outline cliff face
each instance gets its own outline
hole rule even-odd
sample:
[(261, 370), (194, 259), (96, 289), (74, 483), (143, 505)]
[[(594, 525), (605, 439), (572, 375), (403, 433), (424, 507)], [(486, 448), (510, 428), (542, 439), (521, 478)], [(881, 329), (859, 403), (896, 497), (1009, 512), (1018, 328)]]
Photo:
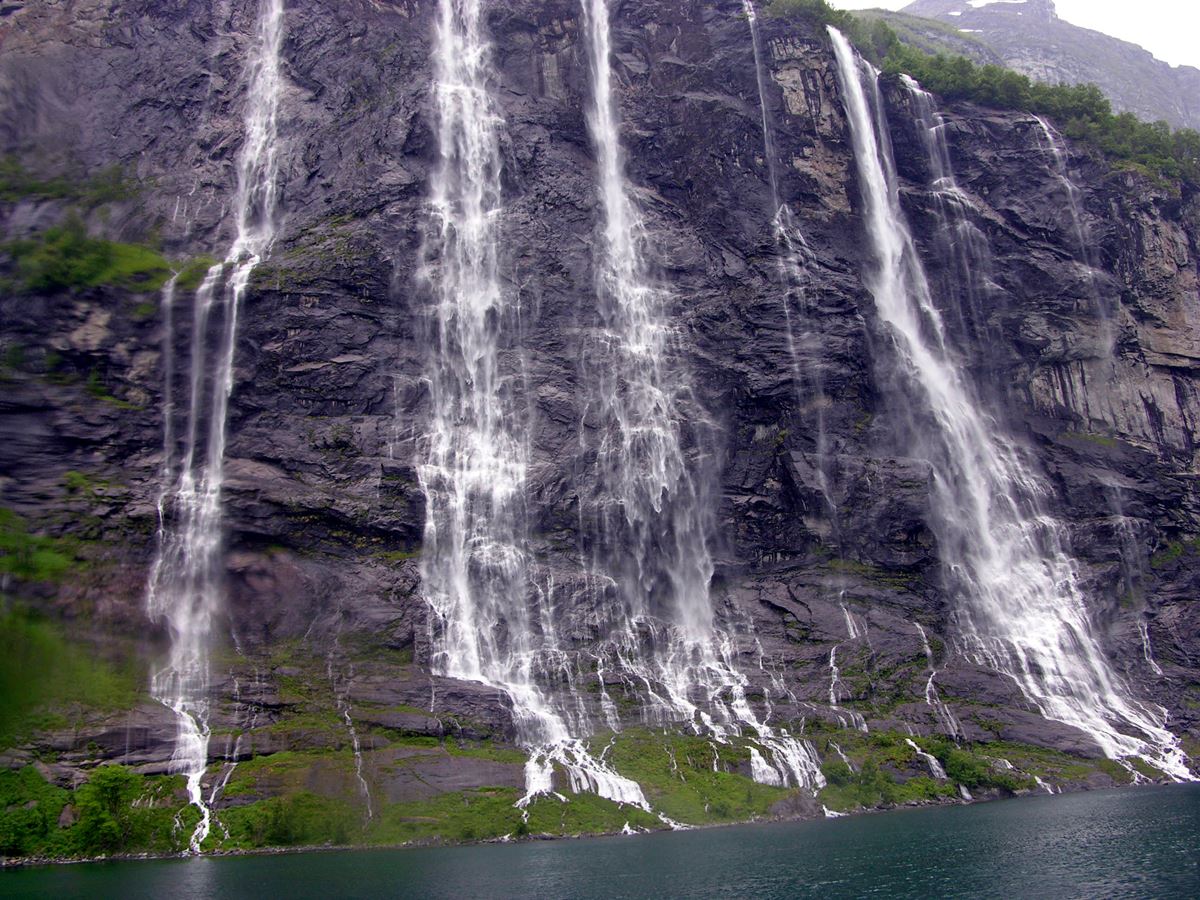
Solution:
[[(1089, 736), (1040, 717), (1010, 680), (959, 650), (929, 519), (931, 472), (907, 439), (888, 342), (862, 278), (870, 259), (837, 73), (824, 34), (764, 21), (781, 188), (810, 246), (800, 293), (781, 281), (750, 33), (739, 2), (663, 2), (616, 5), (613, 38), (629, 179), (642, 206), (692, 388), (686, 407), (688, 451), (711, 472), (718, 617), (736, 626), (738, 665), (778, 723), (801, 724), (847, 745), (862, 720), (876, 733), (946, 733), (939, 706), (927, 701), (931, 673), (966, 742), (1010, 742), (1097, 757)], [(219, 808), (304, 790), (355, 799), (350, 726), (376, 803), (427, 803), (443, 793), (522, 785), (508, 700), (495, 688), (430, 675), (428, 610), (418, 585), (424, 502), (414, 468), (428, 412), (429, 288), (422, 274), (428, 177), (436, 161), (429, 54), (436, 3), (296, 0), (286, 11), (279, 241), (255, 276), (241, 319), (227, 458), (228, 645), (216, 650), (212, 780), (244, 760)], [(1172, 731), (1200, 739), (1200, 563), (1196, 449), (1200, 204), (1192, 193), (1112, 170), (1085, 147), (1069, 147), (1066, 171), (1082, 188), (1083, 248), (1058, 165), (1035, 119), (964, 106), (944, 110), (955, 172), (992, 257), (985, 302), (974, 306), (955, 284), (908, 95), (894, 85), (886, 94), (904, 202), (957, 348), (1001, 426), (1027, 445), (1052, 486), (1049, 509), (1067, 524), (1101, 645), (1137, 695), (1169, 709)], [(79, 177), (119, 164), (140, 186), (134, 195), (101, 203), (15, 195), (0, 206), (9, 240), (37, 233), (77, 208), (95, 235), (159, 245), (172, 261), (224, 253), (233, 159), (240, 141), (241, 69), (254, 3), (46, 2), (21, 4), (0, 21), (0, 143), (30, 173)], [(3, 295), (2, 502), (42, 534), (80, 538), (76, 570), (60, 583), (9, 586), (77, 637), (152, 664), (165, 645), (143, 612), (161, 482), (164, 322), (155, 295), (100, 287)], [(581, 560), (579, 505), (595, 485), (580, 439), (582, 334), (590, 316), (599, 213), (594, 162), (584, 116), (590, 80), (574, 2), (497, 3), (488, 15), (504, 131), (504, 279), (521, 300), (527, 401), (532, 419), (531, 550), (563, 591), (561, 634), (586, 649), (599, 619)], [(167, 772), (175, 727), (170, 712), (147, 698), (128, 711), (79, 711), (71, 725), (27, 732), (5, 758), (65, 782), (102, 761)], [(580, 696), (594, 696), (606, 674), (579, 671)], [(758, 812), (812, 811), (780, 794)], [(620, 707), (627, 728), (639, 722), (635, 690)], [(1037, 771), (1076, 784), (1112, 775)], [(186, 360), (187, 315), (173, 351)], [(733, 755), (726, 768), (749, 775), (749, 761)], [(891, 763), (907, 779), (925, 763)]]
[[(904, 15), (935, 20), (995, 55), (995, 59), (968, 51), (964, 55), (980, 56), (984, 62), (996, 62), (1034, 79), (1053, 84), (1097, 84), (1120, 111), (1130, 112), (1147, 121), (1166, 121), (1174, 127), (1200, 128), (1200, 111), (1196, 99), (1200, 81), (1200, 71), (1192, 66), (1171, 66), (1137, 45), (1059, 19), (1053, 0), (1035, 0), (970, 3), (965, 0), (917, 0), (904, 8)], [(922, 33), (926, 39), (961, 54), (960, 41), (944, 31)], [(909, 27), (917, 24), (905, 16), (901, 23)]]

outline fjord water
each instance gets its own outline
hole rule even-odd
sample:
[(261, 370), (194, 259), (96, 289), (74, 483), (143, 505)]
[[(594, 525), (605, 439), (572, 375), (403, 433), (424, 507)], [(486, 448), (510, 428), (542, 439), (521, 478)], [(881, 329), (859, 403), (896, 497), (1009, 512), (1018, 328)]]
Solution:
[[(1179, 740), (1165, 728), (1166, 710), (1135, 698), (1108, 662), (1093, 630), (1063, 527), (1043, 510), (1048, 488), (1019, 446), (986, 411), (959, 364), (902, 209), (877, 71), (858, 56), (842, 34), (831, 28), (862, 193), (863, 215), (876, 260), (866, 279), (906, 385), (923, 417), (913, 431), (934, 472), (933, 522), (950, 588), (959, 596), (953, 612), (967, 653), (993, 669), (1009, 674), (1045, 717), (1067, 723), (1092, 736), (1109, 757), (1141, 757), (1177, 780), (1192, 780)], [(927, 144), (937, 156), (933, 171), (941, 176), (941, 191), (959, 193), (936, 138)]]
[[(274, 238), (277, 191), (277, 118), (281, 91), (280, 54), (283, 37), (283, 0), (262, 0), (247, 69), (247, 92), (243, 144), (237, 158), (237, 185), (232, 207), (235, 238), (223, 262), (212, 267), (194, 297), (187, 417), (182, 432), (182, 452), (176, 461), (173, 334), (178, 291), (175, 278), (165, 286), (163, 296), (165, 339), (163, 487), (158, 502), (158, 551), (149, 579), (147, 602), (150, 619), (166, 623), (172, 640), (167, 663), (153, 675), (152, 694), (176, 713), (177, 733), (172, 768), (186, 777), (189, 798), (202, 814), (190, 842), (194, 852), (209, 834), (211, 796), (206, 802), (201, 782), (207, 765), (209, 734), (209, 645), (215, 621), (222, 608), (221, 553), (223, 541), (221, 508), (228, 409), (233, 383), (238, 318), (251, 274), (268, 251)], [(206, 353), (210, 340), (217, 345), (211, 362)]]
[(398, 897), (445, 898), (667, 898), (925, 897), (1186, 898), (1200, 894), (1200, 786), (1187, 785), (1028, 798), (967, 806), (899, 811), (832, 821), (753, 826), (643, 836), (453, 848), (113, 863), (0, 872), (0, 892), (11, 898), (40, 896), (87, 897), (257, 898)]

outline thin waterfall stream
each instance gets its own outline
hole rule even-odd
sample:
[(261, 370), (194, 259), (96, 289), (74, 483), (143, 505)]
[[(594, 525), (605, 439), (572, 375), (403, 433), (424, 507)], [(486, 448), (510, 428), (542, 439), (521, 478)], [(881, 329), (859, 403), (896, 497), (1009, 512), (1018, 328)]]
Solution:
[[(172, 640), (168, 660), (153, 676), (152, 694), (176, 713), (177, 730), (172, 769), (186, 777), (188, 796), (202, 814), (189, 845), (197, 853), (209, 833), (212, 818), (201, 784), (207, 765), (209, 737), (210, 647), (213, 626), (224, 605), (222, 570), (222, 496), (229, 402), (232, 391), (238, 319), (252, 272), (269, 250), (275, 235), (278, 145), (277, 123), (282, 83), (280, 63), (284, 29), (283, 0), (262, 0), (247, 66), (247, 89), (243, 144), (237, 156), (237, 185), (233, 205), (235, 238), (223, 262), (212, 267), (196, 292), (193, 310), (188, 408), (181, 459), (175, 463), (174, 354), (165, 353), (163, 489), (159, 499), (158, 551), (150, 575), (146, 602), (152, 620), (165, 622)], [(171, 345), (177, 287), (173, 280), (164, 290), (166, 344)], [(210, 361), (204, 352), (217, 319), (216, 354)]]
[(792, 308), (793, 303), (805, 312), (805, 324), (810, 328), (819, 327), (819, 318), (805, 307), (804, 280), (806, 263), (811, 251), (791, 209), (781, 196), (778, 153), (768, 98), (769, 74), (767, 52), (763, 45), (757, 10), (752, 0), (742, 0), (751, 36), (762, 126), (764, 151), (772, 202), (772, 228), (778, 252), (780, 281), (785, 287), (783, 299), (787, 343), (798, 404), (802, 407), (811, 403), (815, 409), (815, 425), (816, 471), (822, 493), (836, 525), (837, 510), (831, 487), (829, 439), (826, 424), (826, 403), (824, 378), (819, 361), (805, 362), (812, 354), (807, 344), (823, 344), (819, 337), (807, 332), (801, 336), (806, 344), (804, 361), (798, 344)]
[(1165, 710), (1134, 699), (1108, 662), (1093, 631), (1075, 568), (1066, 548), (1064, 528), (1041, 508), (1047, 488), (1018, 447), (980, 407), (949, 347), (945, 328), (899, 202), (898, 182), (876, 70), (860, 58), (842, 34), (830, 28), (862, 193), (863, 214), (876, 263), (866, 281), (900, 362), (904, 380), (929, 417), (924, 451), (934, 468), (934, 526), (960, 629), (972, 652), (992, 668), (1011, 676), (1044, 716), (1073, 726), (1090, 735), (1110, 758), (1141, 757), (1177, 780), (1192, 780), (1179, 741), (1165, 727)]

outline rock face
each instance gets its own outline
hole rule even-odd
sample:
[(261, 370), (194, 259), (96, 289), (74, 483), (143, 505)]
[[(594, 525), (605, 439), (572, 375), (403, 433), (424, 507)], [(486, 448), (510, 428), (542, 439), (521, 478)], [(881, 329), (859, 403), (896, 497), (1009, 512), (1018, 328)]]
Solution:
[[(927, 691), (931, 671), (966, 740), (1011, 740), (1094, 756), (1089, 737), (1038, 716), (1010, 680), (957, 651), (929, 516), (932, 472), (913, 454), (888, 385), (897, 373), (862, 273), (869, 264), (851, 147), (832, 56), (823, 34), (792, 23), (764, 22), (781, 188), (810, 246), (801, 295), (781, 281), (750, 34), (738, 0), (615, 4), (613, 43), (629, 178), (643, 210), (691, 383), (689, 449), (711, 460), (717, 612), (739, 629), (739, 665), (781, 722), (865, 720), (871, 728), (945, 732)], [(213, 762), (350, 744), (341, 716), (364, 733), (369, 769), (394, 801), (474, 785), (520, 784), (516, 763), (389, 750), (383, 733), (512, 741), (510, 701), (495, 688), (430, 675), (428, 611), (418, 583), (424, 504), (414, 468), (428, 415), (429, 290), (422, 273), (428, 177), (435, 160), (429, 51), (437, 4), (423, 0), (295, 0), (287, 5), (280, 240), (255, 276), (242, 317), (230, 419), (226, 500), (229, 648), (218, 651)], [(952, 262), (940, 247), (923, 148), (901, 90), (887, 94), (903, 198), (959, 353), (1004, 426), (1028, 447), (1054, 489), (1048, 505), (1068, 527), (1103, 648), (1138, 696), (1165, 707), (1174, 732), (1200, 738), (1200, 499), (1196, 492), (1200, 205), (1193, 191), (1114, 171), (1085, 146), (1068, 148), (1091, 246), (1081, 249), (1056, 162), (1033, 118), (961, 105), (945, 109), (954, 169), (992, 252), (992, 303), (976, 309), (952, 285)], [(124, 241), (157, 241), (171, 260), (222, 254), (230, 238), (223, 214), (240, 134), (241, 62), (257, 4), (46, 0), (16, 5), (0, 22), (0, 149), (43, 177), (120, 165), (143, 186), (135, 197), (79, 207), (93, 233)], [(148, 627), (142, 605), (160, 487), (163, 322), (150, 297), (103, 287), (0, 297), (9, 366), (1, 403), (0, 500), (46, 534), (88, 537), (88, 572), (64, 585), (15, 588), (86, 638), (122, 642), (147, 661), (159, 657), (164, 637)], [(592, 291), (598, 208), (595, 164), (584, 117), (590, 87), (578, 5), (568, 0), (517, 0), (488, 10), (505, 160), (504, 273), (524, 308), (527, 398), (532, 416), (531, 550), (561, 585), (583, 582), (578, 509), (592, 479), (580, 457), (580, 352)], [(62, 734), (35, 735), (8, 755), (16, 763), (52, 748), (59, 778), (105, 759), (165, 772), (171, 751), (170, 713), (147, 702), (126, 717), (132, 745), (113, 738), (113, 716)], [(70, 201), (41, 196), (5, 199), (0, 212), (10, 240), (37, 232), (64, 216)], [(561, 631), (586, 647), (592, 613), (577, 593)], [(108, 487), (81, 494), (66, 487), (74, 470)], [(332, 710), (333, 725), (312, 726), (311, 716)], [(918, 625), (934, 640), (929, 658)]]
[[(1002, 0), (980, 4), (966, 0), (918, 0), (903, 8), (905, 30), (918, 24), (908, 17), (928, 18), (944, 24), (936, 30), (917, 29), (931, 46), (962, 55), (975, 56), (985, 62), (995, 62), (1040, 81), (1055, 84), (1097, 84), (1112, 101), (1118, 111), (1130, 112), (1147, 121), (1166, 121), (1174, 127), (1200, 128), (1200, 70), (1190, 66), (1173, 67), (1137, 45), (1059, 19), (1053, 0)], [(944, 32), (945, 24), (960, 32), (967, 39), (965, 43)]]

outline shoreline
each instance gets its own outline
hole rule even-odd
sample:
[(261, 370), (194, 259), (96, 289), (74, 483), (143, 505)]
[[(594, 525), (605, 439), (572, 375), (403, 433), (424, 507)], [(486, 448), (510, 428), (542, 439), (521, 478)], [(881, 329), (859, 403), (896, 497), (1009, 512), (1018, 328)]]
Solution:
[(668, 827), (641, 831), (613, 831), (573, 834), (533, 834), (476, 840), (443, 840), (413, 841), (395, 844), (374, 844), (314, 845), (221, 850), (197, 853), (134, 853), (82, 858), (0, 858), (0, 871), (109, 863), (277, 856), (322, 853), (389, 851), (449, 848), (618, 837), (633, 837), (679, 831), (693, 831), (736, 828), (747, 826), (830, 821), (894, 812), (942, 807), (969, 806), (1036, 797), (1060, 797), (1103, 790), (1124, 791), (1184, 784), (1179, 782), (1150, 782), (1108, 786), (1100, 788), (1081, 787), (1066, 789), (1061, 787), (1053, 794), (1035, 791), (941, 802), (934, 801), (916, 802), (884, 807), (863, 808), (835, 815), (762, 817), (733, 822), (713, 823), (677, 828)]

